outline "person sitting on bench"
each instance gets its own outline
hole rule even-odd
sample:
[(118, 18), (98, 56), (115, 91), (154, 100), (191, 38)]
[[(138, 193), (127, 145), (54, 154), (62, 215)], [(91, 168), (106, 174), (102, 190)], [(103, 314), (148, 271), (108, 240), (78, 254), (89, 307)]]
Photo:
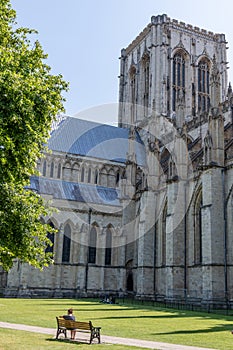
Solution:
[[(63, 318), (67, 320), (71, 320), (75, 321), (75, 316), (73, 314), (73, 309), (72, 308), (68, 309), (68, 313), (67, 311), (68, 314), (63, 316)], [(76, 330), (74, 329), (70, 329), (71, 333), (71, 338), (72, 340), (75, 339)]]

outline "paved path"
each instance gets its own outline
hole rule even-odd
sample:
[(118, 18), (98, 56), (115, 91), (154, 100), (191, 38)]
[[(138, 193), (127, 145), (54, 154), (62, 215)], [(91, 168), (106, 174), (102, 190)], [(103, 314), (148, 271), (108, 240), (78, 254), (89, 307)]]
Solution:
[[(118, 344), (131, 346), (135, 346), (159, 350), (215, 350), (213, 349), (202, 348), (191, 346), (180, 345), (149, 341), (137, 339), (124, 338), (116, 337), (101, 335), (101, 342), (104, 343)], [(53, 335), (55, 336), (57, 330), (53, 328), (45, 328), (20, 324), (16, 324), (4, 322), (0, 322), (0, 328), (6, 328), (18, 330), (27, 331), (38, 333)]]

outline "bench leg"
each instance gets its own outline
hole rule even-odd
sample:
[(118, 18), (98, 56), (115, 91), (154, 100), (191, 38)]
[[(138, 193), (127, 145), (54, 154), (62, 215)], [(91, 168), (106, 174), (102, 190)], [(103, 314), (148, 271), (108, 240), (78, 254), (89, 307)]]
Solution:
[(96, 327), (92, 328), (91, 332), (90, 341), (90, 345), (91, 343), (95, 337), (96, 338), (98, 339), (98, 343), (100, 343), (100, 329), (98, 327), (94, 328)]
[(67, 338), (67, 334), (66, 329), (58, 329), (57, 331), (56, 338), (57, 340), (60, 334), (64, 334), (65, 338)]

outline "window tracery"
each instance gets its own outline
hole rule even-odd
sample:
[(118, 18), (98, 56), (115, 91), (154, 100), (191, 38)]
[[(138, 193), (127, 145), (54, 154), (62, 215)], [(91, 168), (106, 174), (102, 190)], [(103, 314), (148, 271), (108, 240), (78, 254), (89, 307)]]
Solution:
[(210, 105), (210, 91), (209, 87), (210, 67), (210, 63), (206, 58), (202, 58), (204, 59), (201, 59), (198, 65), (198, 111), (203, 112), (208, 112)]
[(70, 255), (71, 237), (71, 228), (69, 224), (66, 224), (64, 228), (63, 246), (62, 255), (62, 262), (70, 262)]
[(179, 51), (174, 55), (173, 60), (173, 66), (172, 87), (172, 108), (175, 113), (176, 110), (176, 103), (179, 96), (181, 93), (184, 97), (185, 95), (185, 56), (183, 52)]
[(54, 162), (51, 162), (50, 169), (50, 177), (53, 178), (54, 174)]
[(106, 233), (106, 240), (105, 257), (105, 265), (111, 265), (112, 255), (112, 233), (110, 227), (108, 227)]
[(96, 227), (94, 226), (92, 226), (90, 233), (89, 245), (88, 250), (88, 263), (96, 264), (96, 252), (97, 234)]
[(149, 98), (150, 80), (150, 59), (148, 54), (145, 54), (142, 60), (142, 69), (143, 77), (142, 81), (143, 95), (143, 102), (144, 112), (144, 116), (148, 115), (149, 102)]
[(195, 264), (199, 264), (202, 263), (202, 215), (201, 211), (202, 207), (202, 191), (200, 190), (197, 196), (194, 209), (194, 260)]

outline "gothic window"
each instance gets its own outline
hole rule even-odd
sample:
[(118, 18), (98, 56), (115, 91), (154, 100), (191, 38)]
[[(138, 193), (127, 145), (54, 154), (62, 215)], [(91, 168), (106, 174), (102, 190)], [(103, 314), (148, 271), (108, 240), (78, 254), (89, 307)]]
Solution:
[(164, 209), (162, 215), (162, 227), (161, 244), (162, 253), (161, 256), (161, 262), (163, 266), (166, 265), (166, 229), (167, 211), (167, 202), (164, 207)]
[(78, 182), (79, 172), (79, 166), (76, 162), (73, 166), (72, 171), (72, 180), (76, 182)]
[(195, 116), (196, 114), (196, 96), (195, 89), (195, 85), (196, 84), (192, 83), (192, 115)]
[(98, 171), (96, 168), (95, 173), (95, 179), (94, 183), (97, 184), (98, 184), (98, 174), (99, 176)]
[(91, 183), (91, 168), (89, 168), (88, 171), (88, 183)]
[(202, 191), (199, 191), (199, 192), (196, 199), (194, 211), (194, 260), (195, 264), (201, 264), (202, 262), (202, 218), (201, 214), (202, 204)]
[(54, 162), (51, 162), (50, 171), (50, 177), (53, 178), (54, 172)]
[(71, 177), (71, 164), (68, 162), (64, 164), (63, 171), (63, 176), (64, 180), (70, 181)]
[(116, 177), (113, 169), (110, 169), (108, 173), (108, 187), (115, 187), (116, 181)]
[(107, 171), (104, 167), (101, 171), (100, 178), (100, 185), (103, 186), (107, 187), (108, 183), (108, 176)]
[(95, 264), (96, 262), (96, 250), (97, 234), (96, 227), (93, 226), (91, 229), (90, 234), (90, 238), (88, 250), (88, 263), (92, 263)]
[(133, 278), (133, 274), (132, 270), (133, 266), (133, 260), (129, 260), (126, 264), (126, 274), (127, 278), (126, 283), (126, 287), (127, 291), (133, 291), (134, 287)]
[(174, 161), (170, 155), (170, 157), (168, 163), (168, 179), (170, 179), (174, 178), (177, 174), (176, 165)]
[(127, 281), (126, 286), (127, 291), (133, 291), (133, 274), (134, 273), (130, 272), (127, 277)]
[[(51, 232), (47, 232), (47, 238), (49, 238), (52, 244), (53, 245), (47, 245), (46, 249), (45, 250), (46, 253), (53, 253), (54, 239), (54, 235), (53, 231), (51, 234)], [(55, 228), (52, 222), (50, 222), (49, 225), (53, 229)]]
[(57, 172), (57, 178), (61, 178), (61, 165), (59, 162)]
[(205, 60), (204, 58), (199, 62), (198, 67), (198, 110), (201, 112), (208, 112), (210, 106), (210, 102), (209, 75), (209, 63), (206, 58)]
[(105, 265), (111, 265), (112, 251), (112, 234), (110, 228), (107, 228), (106, 235), (106, 240), (105, 257)]
[(43, 165), (42, 175), (45, 176), (46, 176), (46, 171), (47, 165), (46, 160), (44, 160)]
[(131, 67), (130, 72), (130, 80), (131, 96), (131, 102), (133, 105), (136, 101), (136, 69), (135, 67)]
[(142, 69), (143, 75), (142, 83), (143, 93), (143, 100), (144, 112), (144, 116), (148, 115), (149, 101), (149, 97), (150, 79), (150, 62), (149, 55), (146, 55), (143, 59)]
[(71, 229), (69, 224), (67, 224), (64, 229), (63, 245), (62, 256), (62, 262), (69, 262), (70, 260), (70, 255), (71, 237)]
[(85, 178), (85, 169), (86, 168), (82, 167), (81, 172), (81, 182), (84, 182)]
[(130, 92), (130, 99), (129, 97), (130, 105), (130, 110), (131, 118), (132, 118), (131, 122), (132, 124), (135, 118), (135, 112), (136, 94), (136, 70), (135, 66), (131, 66), (129, 73)]
[(172, 86), (172, 108), (175, 113), (176, 109), (176, 102), (178, 97), (181, 92), (183, 96), (184, 94), (185, 96), (185, 61), (184, 54), (180, 52), (179, 52), (174, 55), (173, 60), (173, 67)]
[(119, 186), (120, 174), (118, 170), (116, 177), (116, 186)]

